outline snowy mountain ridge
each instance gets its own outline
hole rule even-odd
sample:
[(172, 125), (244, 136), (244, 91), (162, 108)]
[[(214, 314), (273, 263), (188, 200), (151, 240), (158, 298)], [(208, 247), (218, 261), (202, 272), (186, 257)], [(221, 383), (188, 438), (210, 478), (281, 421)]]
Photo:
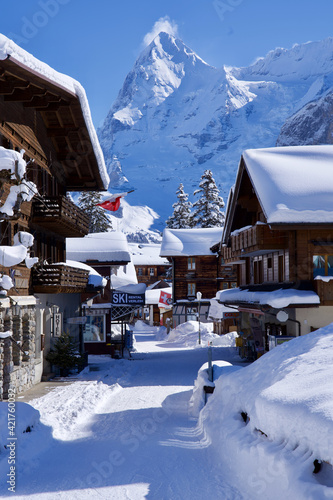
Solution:
[[(160, 33), (141, 54), (126, 78), (124, 84), (99, 133), (99, 137), (110, 176), (113, 180), (112, 188), (136, 188), (129, 201), (137, 205), (148, 205), (161, 216), (155, 227), (161, 230), (164, 226), (164, 222), (171, 213), (177, 187), (183, 182), (185, 191), (191, 194), (197, 187), (204, 169), (212, 170), (221, 193), (225, 198), (234, 180), (241, 153), (245, 149), (275, 146), (283, 126), (293, 116), (312, 102), (329, 94), (333, 88), (333, 38), (293, 46), (289, 49), (277, 48), (246, 68), (223, 67), (216, 68), (207, 64), (180, 40), (166, 33)], [(289, 137), (293, 134), (292, 126), (285, 134)], [(118, 158), (115, 170), (114, 156)]]

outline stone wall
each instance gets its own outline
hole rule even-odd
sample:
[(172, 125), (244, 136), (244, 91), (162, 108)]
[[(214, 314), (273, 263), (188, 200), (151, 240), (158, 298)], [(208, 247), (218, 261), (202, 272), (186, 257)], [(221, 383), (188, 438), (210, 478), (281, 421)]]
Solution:
[(12, 307), (4, 309), (0, 309), (0, 331), (4, 332), (9, 330), (13, 332), (12, 338), (14, 342), (9, 338), (5, 339), (0, 339), (0, 400), (7, 399), (9, 390), (18, 394), (29, 388), (34, 384), (35, 376), (35, 340), (36, 310), (35, 306), (23, 306), (17, 311)]

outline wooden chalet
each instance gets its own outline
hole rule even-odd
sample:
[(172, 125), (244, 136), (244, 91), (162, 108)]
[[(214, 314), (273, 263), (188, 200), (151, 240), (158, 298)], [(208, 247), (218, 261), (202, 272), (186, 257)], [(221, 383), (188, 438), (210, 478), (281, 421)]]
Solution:
[[(221, 240), (222, 228), (169, 229), (164, 229), (160, 256), (168, 258), (172, 265), (173, 322), (174, 326), (189, 320), (197, 319), (200, 308), (200, 317), (201, 321), (207, 321), (207, 315), (210, 303), (210, 298), (214, 297), (219, 289), (218, 273), (219, 262), (217, 251), (216, 243)], [(197, 297), (199, 291), (202, 297), (199, 304)]]
[(83, 238), (67, 238), (67, 258), (75, 261), (79, 261), (92, 267), (107, 281), (101, 293), (92, 295), (86, 290), (82, 295), (82, 302), (84, 314), (88, 320), (83, 327), (83, 339), (85, 352), (92, 354), (108, 354), (120, 356), (125, 345), (126, 325), (130, 319), (135, 307), (117, 307), (112, 304), (112, 293), (129, 285), (136, 285), (137, 281), (134, 267), (132, 261), (125, 233), (112, 231), (111, 232), (90, 234)]
[(168, 279), (168, 273), (170, 269), (170, 263), (167, 258), (160, 257), (160, 244), (146, 243), (129, 243), (129, 247), (132, 257), (132, 261), (135, 267), (137, 278), (139, 283), (144, 283), (147, 287), (159, 282), (159, 281)]
[(22, 263), (8, 267), (0, 266), (0, 272), (12, 278), (14, 287), (9, 290), (10, 304), (22, 305), (18, 318), (12, 307), (7, 308), (1, 328), (13, 330), (13, 339), (22, 343), (24, 352), (29, 351), (29, 356), (17, 352), (18, 346), (9, 339), (0, 342), (0, 356), (4, 357), (5, 363), (0, 371), (1, 389), (0, 397), (6, 397), (9, 388), (14, 387), (18, 393), (41, 379), (43, 368), (43, 346), (47, 351), (54, 340), (55, 331), (52, 325), (56, 313), (64, 329), (66, 317), (78, 315), (80, 310), (80, 294), (87, 289), (88, 271), (66, 264), (66, 237), (71, 236), (81, 237), (88, 233), (89, 219), (67, 196), (68, 191), (102, 190), (107, 188), (108, 179), (101, 150), (96, 137), (84, 91), (78, 82), (53, 70), (2, 36), (0, 42), (0, 146), (6, 149), (22, 152), (26, 167), (24, 182), (33, 183), (39, 192), (28, 202), (18, 196), (11, 216), (3, 208), (8, 199), (11, 187), (19, 184), (16, 176), (0, 178), (0, 189), (1, 245), (12, 246), (15, 234), (24, 231), (33, 235), (34, 243), (29, 256), (38, 258), (38, 263), (31, 269)]
[(333, 319), (333, 170), (333, 146), (306, 146), (248, 150), (242, 155), (234, 188), (229, 198), (224, 232), (220, 251), (224, 266), (237, 269), (237, 289), (220, 291), (217, 296), (221, 303), (239, 308), (240, 314), (239, 330), (251, 347), (254, 356), (283, 341), (293, 336), (302, 335), (331, 323)]

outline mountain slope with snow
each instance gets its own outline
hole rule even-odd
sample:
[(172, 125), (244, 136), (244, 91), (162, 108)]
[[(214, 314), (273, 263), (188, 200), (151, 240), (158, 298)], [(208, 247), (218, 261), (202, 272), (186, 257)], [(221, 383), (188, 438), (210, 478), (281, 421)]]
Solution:
[(224, 198), (234, 181), (235, 174), (242, 151), (249, 148), (271, 147), (276, 144), (281, 128), (288, 119), (311, 102), (326, 95), (333, 86), (333, 39), (296, 45), (290, 49), (275, 49), (247, 68), (216, 68), (207, 64), (180, 40), (161, 32), (141, 54), (125, 80), (124, 84), (101, 129), (99, 135), (113, 187), (137, 189), (131, 196), (131, 202), (138, 205), (148, 205), (161, 216), (155, 227), (162, 229), (165, 220), (171, 213), (177, 187), (182, 181), (187, 192), (191, 193), (197, 187), (204, 169), (211, 169)]

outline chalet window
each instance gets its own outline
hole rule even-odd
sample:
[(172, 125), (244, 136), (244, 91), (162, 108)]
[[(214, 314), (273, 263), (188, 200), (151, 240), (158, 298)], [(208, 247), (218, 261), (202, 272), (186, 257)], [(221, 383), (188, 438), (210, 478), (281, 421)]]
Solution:
[(193, 257), (189, 257), (188, 260), (188, 270), (195, 270), (195, 258)]
[(83, 333), (84, 342), (105, 342), (105, 315), (87, 315), (87, 321), (84, 326)]
[(196, 295), (196, 284), (194, 283), (188, 283), (188, 296), (192, 296)]
[(149, 268), (149, 272), (150, 276), (154, 276), (155, 274), (155, 269), (153, 268)]
[(138, 276), (142, 276), (143, 274), (143, 269), (142, 268), (138, 268)]
[(313, 277), (320, 276), (333, 276), (333, 255), (313, 255)]

